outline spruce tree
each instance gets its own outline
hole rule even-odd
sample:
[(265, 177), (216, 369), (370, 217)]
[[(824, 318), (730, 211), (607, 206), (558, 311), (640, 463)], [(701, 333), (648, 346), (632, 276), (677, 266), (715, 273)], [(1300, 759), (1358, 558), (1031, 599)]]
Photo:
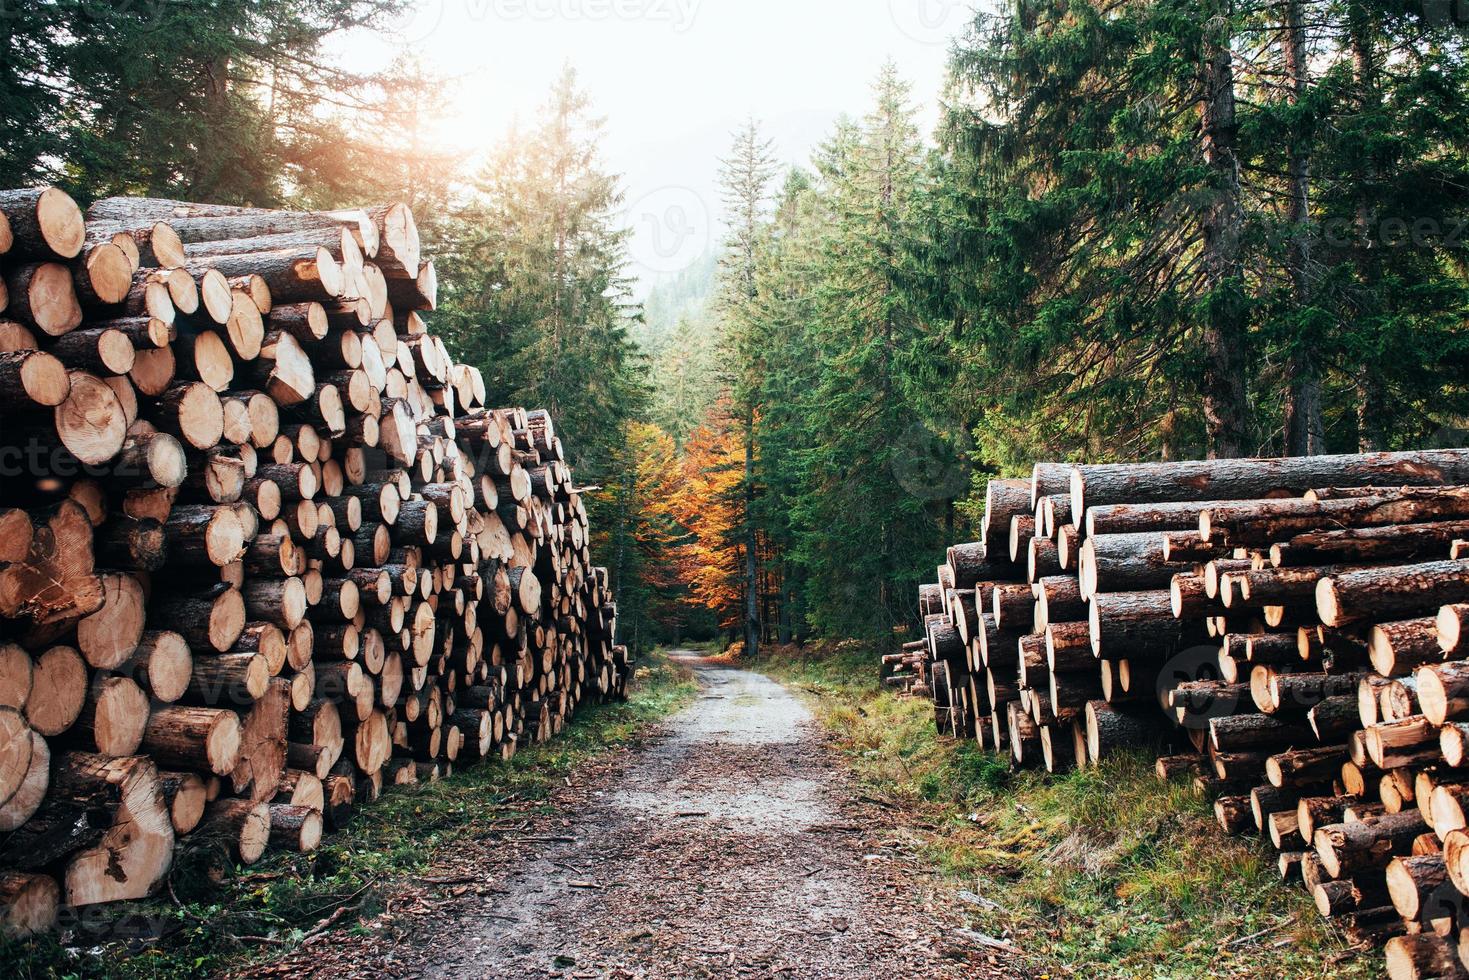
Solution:
[(761, 135), (758, 124), (751, 118), (735, 135), (730, 155), (721, 161), (719, 177), (729, 230), (721, 259), (719, 309), (725, 324), (725, 339), (735, 353), (735, 370), (731, 383), (735, 411), (742, 427), (744, 479), (741, 544), (744, 554), (744, 655), (756, 656), (761, 638), (759, 549), (755, 514), (756, 488), (755, 422), (759, 410), (758, 383), (763, 372), (758, 347), (753, 344), (752, 308), (757, 300), (756, 252), (768, 204), (770, 185), (776, 173), (772, 144)]
[(294, 187), (312, 185), (324, 191), (345, 181), (363, 160), (341, 111), (325, 111), (351, 102), (367, 79), (330, 67), (322, 55), (325, 40), (348, 29), (372, 25), (399, 5), (399, 0), (226, 0), (214, 4), (57, 2), (8, 4), (0, 24), (0, 185), (15, 186), (42, 181), (56, 182), (84, 201), (107, 194), (142, 193), (209, 201), (270, 206), (289, 202)]

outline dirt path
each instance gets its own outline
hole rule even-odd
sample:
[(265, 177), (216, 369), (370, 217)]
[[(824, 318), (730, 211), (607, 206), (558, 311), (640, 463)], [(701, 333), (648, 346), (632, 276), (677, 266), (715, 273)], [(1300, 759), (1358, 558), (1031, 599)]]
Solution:
[(374, 937), (320, 939), (288, 965), (320, 976), (645, 978), (767, 976), (830, 978), (1006, 976), (930, 895), (930, 883), (882, 828), (883, 811), (859, 802), (803, 703), (779, 685), (757, 674), (711, 665), (688, 655), (703, 688), (697, 702), (668, 721), (667, 732), (630, 755), (618, 768), (572, 784), (557, 800), (568, 818), (510, 858), (502, 844), (467, 863), (462, 855), (449, 871), (485, 884), (446, 901), (407, 900), (391, 904)]

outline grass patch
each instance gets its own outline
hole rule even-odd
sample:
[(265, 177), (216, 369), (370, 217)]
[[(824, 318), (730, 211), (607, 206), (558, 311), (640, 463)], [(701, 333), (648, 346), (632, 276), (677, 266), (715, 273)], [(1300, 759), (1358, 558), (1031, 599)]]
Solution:
[(230, 867), (204, 848), (180, 849), (171, 878), (172, 896), (102, 909), (83, 926), (24, 941), (0, 942), (0, 977), (15, 978), (103, 977), (144, 980), (194, 977), (247, 966), (254, 961), (288, 952), (325, 919), (344, 909), (332, 928), (347, 927), (382, 910), (382, 900), (396, 883), (423, 871), (458, 842), (486, 837), (534, 816), (552, 813), (551, 793), (575, 767), (635, 741), (646, 728), (691, 701), (697, 688), (690, 672), (657, 653), (638, 666), (628, 702), (588, 707), (554, 740), (520, 752), (509, 762), (477, 765), (436, 783), (399, 789), (362, 808), (347, 832), (329, 835), (319, 850), (309, 855), (273, 853), (249, 868)]
[(1256, 977), (1263, 975), (1363, 978), (1380, 975), (1380, 953), (1351, 951), (1343, 938), (1318, 915), (1303, 891), (1279, 883), (1273, 848), (1249, 838), (1225, 838), (1219, 833), (1210, 802), (1195, 797), (1187, 785), (1159, 783), (1149, 758), (1119, 755), (1099, 767), (1062, 776), (1010, 771), (1006, 759), (935, 734), (931, 705), (879, 688), (877, 655), (860, 644), (844, 643), (800, 651), (774, 651), (752, 666), (805, 692), (871, 795), (890, 805), (895, 818), (911, 833), (918, 851), (956, 885), (998, 905), (971, 905), (972, 928), (1013, 942), (1036, 975), (1121, 978)]

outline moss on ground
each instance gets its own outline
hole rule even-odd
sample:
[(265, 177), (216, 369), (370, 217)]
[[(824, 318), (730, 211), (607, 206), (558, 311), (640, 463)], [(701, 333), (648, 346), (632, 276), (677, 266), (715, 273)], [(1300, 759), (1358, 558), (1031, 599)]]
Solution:
[(1351, 950), (1341, 935), (1317, 915), (1305, 892), (1279, 882), (1272, 848), (1254, 839), (1221, 836), (1208, 801), (1196, 797), (1185, 783), (1158, 782), (1149, 758), (1119, 755), (1096, 768), (1060, 776), (1012, 771), (1001, 757), (935, 734), (931, 706), (880, 688), (877, 654), (858, 643), (767, 653), (752, 666), (805, 692), (871, 797), (885, 805), (919, 852), (957, 886), (969, 892), (972, 928), (1007, 940), (1023, 951), (1026, 969), (1039, 976), (1184, 978), (1278, 976), (1353, 978), (1379, 975), (1380, 952)]
[(635, 741), (644, 730), (691, 700), (697, 687), (689, 671), (656, 654), (638, 667), (628, 702), (587, 707), (558, 738), (518, 753), (510, 762), (474, 766), (437, 783), (401, 788), (360, 809), (349, 830), (328, 836), (319, 850), (309, 855), (274, 853), (248, 869), (230, 866), (202, 846), (180, 851), (166, 895), (148, 902), (109, 907), (54, 935), (0, 943), (0, 978), (101, 977), (144, 980), (192, 977), (245, 968), (252, 962), (288, 951), (328, 919), (331, 928), (346, 929), (381, 910), (383, 898), (395, 884), (425, 869), (458, 842), (500, 833), (529, 818), (554, 812), (550, 794), (575, 767)]

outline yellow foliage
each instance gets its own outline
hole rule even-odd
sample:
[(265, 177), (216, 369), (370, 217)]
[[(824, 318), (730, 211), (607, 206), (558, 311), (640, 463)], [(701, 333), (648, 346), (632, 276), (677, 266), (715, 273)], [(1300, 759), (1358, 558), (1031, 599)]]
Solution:
[(741, 619), (743, 549), (738, 545), (743, 518), (741, 495), (744, 462), (743, 447), (725, 401), (712, 408), (704, 422), (690, 433), (685, 443), (677, 492), (669, 494), (667, 503), (677, 523), (689, 532), (689, 539), (675, 551), (678, 577), (688, 586), (690, 603), (713, 610), (724, 629), (738, 625)]

